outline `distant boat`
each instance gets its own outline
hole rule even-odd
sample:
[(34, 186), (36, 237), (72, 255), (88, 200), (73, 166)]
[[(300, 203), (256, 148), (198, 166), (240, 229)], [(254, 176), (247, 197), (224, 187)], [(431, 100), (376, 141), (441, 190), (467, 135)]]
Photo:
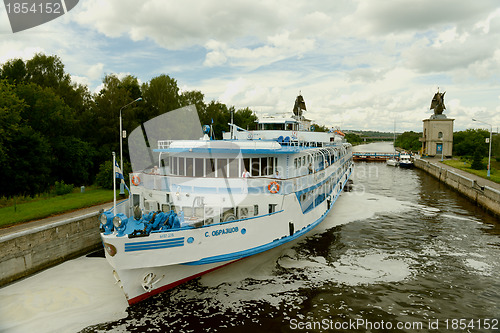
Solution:
[(413, 163), (411, 159), (411, 155), (410, 155), (406, 153), (400, 155), (399, 166), (403, 168), (411, 168), (413, 167)]
[(395, 166), (395, 167), (399, 165), (398, 159), (397, 161), (395, 158), (396, 157), (391, 157), (391, 158), (386, 160), (386, 164), (390, 166)]

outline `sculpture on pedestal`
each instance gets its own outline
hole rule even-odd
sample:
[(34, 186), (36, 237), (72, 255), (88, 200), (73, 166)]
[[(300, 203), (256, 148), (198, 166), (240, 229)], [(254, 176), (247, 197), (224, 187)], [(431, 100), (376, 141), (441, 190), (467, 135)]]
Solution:
[(435, 94), (431, 102), (430, 110), (434, 110), (434, 115), (431, 116), (431, 120), (432, 119), (446, 118), (446, 117), (443, 113), (443, 112), (446, 108), (444, 102), (444, 96), (446, 92), (440, 93), (438, 87), (438, 91)]

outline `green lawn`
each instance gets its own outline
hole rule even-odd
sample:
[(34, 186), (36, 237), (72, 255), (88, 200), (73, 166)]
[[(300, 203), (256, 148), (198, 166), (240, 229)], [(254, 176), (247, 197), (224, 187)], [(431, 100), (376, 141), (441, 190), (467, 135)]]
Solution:
[[(460, 169), (473, 174), (477, 175), (486, 179), (489, 179), (495, 182), (500, 183), (500, 172), (495, 167), (495, 165), (492, 160), (492, 167), (490, 175), (490, 178), (487, 177), (487, 170), (475, 170), (470, 168), (471, 165), (470, 162), (466, 161), (451, 159), (453, 160), (446, 160), (441, 163)], [(487, 159), (486, 162), (487, 164)]]
[(26, 202), (14, 204), (14, 200), (9, 200), (9, 205), (0, 208), (0, 228), (17, 223), (40, 219), (51, 216), (78, 209), (113, 201), (113, 191), (97, 188), (87, 188), (85, 193), (80, 193), (79, 187), (78, 190), (66, 195), (56, 196), (50, 197), (44, 196), (30, 200), (22, 200)]

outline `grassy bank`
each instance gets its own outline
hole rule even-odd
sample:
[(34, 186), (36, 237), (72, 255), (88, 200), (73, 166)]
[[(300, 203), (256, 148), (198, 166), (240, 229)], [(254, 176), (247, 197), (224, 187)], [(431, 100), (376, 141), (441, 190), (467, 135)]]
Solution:
[(18, 223), (45, 218), (51, 216), (78, 209), (113, 201), (113, 191), (99, 188), (94, 188), (90, 187), (82, 194), (79, 188), (71, 193), (58, 196), (42, 196), (31, 199), (25, 199), (21, 198), (15, 200), (11, 199), (7, 202), (4, 201), (0, 210), (0, 228)]
[(475, 170), (471, 168), (471, 166), (470, 162), (461, 160), (457, 160), (451, 159), (453, 160), (446, 160), (441, 163), (451, 166), (476, 175), (486, 179), (489, 179), (497, 183), (500, 183), (500, 172), (495, 168), (495, 164), (493, 163), (492, 162), (492, 167), (490, 175), (490, 178), (487, 177), (487, 170)]

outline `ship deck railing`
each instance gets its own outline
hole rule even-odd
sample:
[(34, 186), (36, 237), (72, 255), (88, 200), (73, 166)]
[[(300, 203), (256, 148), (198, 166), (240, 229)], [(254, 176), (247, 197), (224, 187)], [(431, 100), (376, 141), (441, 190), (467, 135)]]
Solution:
[[(328, 167), (310, 174), (307, 173), (293, 177), (283, 179), (270, 176), (264, 176), (244, 178), (239, 177), (217, 178), (208, 178), (210, 177), (196, 178), (183, 176), (163, 175), (156, 175), (144, 173), (135, 173), (130, 175), (138, 176), (141, 180), (139, 186), (146, 189), (178, 193), (207, 194), (222, 194), (226, 195), (237, 194), (279, 194), (284, 195), (302, 191), (321, 184), (327, 180), (332, 180), (334, 185), (339, 181), (340, 174), (336, 173), (334, 169)], [(131, 183), (131, 190), (136, 187)]]

